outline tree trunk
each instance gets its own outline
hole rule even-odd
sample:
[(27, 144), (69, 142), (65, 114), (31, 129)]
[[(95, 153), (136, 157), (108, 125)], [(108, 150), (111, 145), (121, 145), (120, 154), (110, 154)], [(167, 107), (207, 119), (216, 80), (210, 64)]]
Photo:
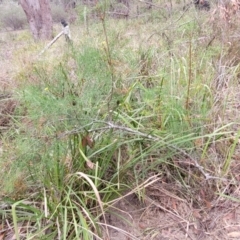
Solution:
[(35, 40), (39, 40), (50, 39), (52, 38), (52, 26), (53, 26), (51, 12), (48, 0), (19, 0), (22, 7), (27, 17), (28, 22), (32, 33)]

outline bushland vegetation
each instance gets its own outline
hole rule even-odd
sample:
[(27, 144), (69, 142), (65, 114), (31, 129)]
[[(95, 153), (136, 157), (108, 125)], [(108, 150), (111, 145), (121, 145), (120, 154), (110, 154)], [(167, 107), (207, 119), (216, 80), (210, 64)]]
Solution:
[[(0, 2), (1, 26), (0, 113), (0, 239), (121, 239), (116, 232), (131, 239), (164, 239), (170, 239), (171, 232), (178, 232), (175, 239), (182, 239), (181, 231), (187, 239), (213, 239), (217, 236), (227, 240), (239, 234), (239, 228), (228, 228), (227, 221), (234, 221), (240, 201), (239, 186), (239, 98), (240, 48), (238, 32), (239, 24), (239, 1), (229, 1), (224, 4), (211, 0), (209, 9), (193, 2), (186, 7), (185, 1), (157, 1), (75, 1), (75, 5), (68, 6), (60, 1), (52, 1), (52, 14), (55, 21), (54, 30), (56, 36), (61, 30), (60, 20), (64, 18), (70, 25), (73, 40), (71, 44), (61, 38), (40, 56), (39, 53), (48, 42), (34, 42), (29, 32), (24, 13), (15, 1)], [(141, 217), (129, 220), (121, 215), (124, 211), (118, 203), (132, 196), (131, 204), (139, 207)], [(145, 212), (153, 209), (162, 213), (162, 224), (165, 218), (169, 221), (160, 226), (159, 217), (150, 226), (140, 221)], [(124, 229), (111, 219), (117, 216), (130, 227)]]

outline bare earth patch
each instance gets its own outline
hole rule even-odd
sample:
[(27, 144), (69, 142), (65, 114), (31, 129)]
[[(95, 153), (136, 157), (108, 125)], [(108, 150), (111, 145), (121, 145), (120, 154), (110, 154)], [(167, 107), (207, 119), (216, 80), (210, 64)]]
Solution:
[[(138, 239), (145, 240), (152, 239), (156, 240), (185, 239), (198, 240), (203, 239), (207, 239), (211, 240), (216, 239), (240, 239), (240, 227), (239, 223), (240, 217), (240, 212), (239, 203), (222, 197), (217, 197), (211, 202), (205, 201), (205, 205), (196, 207), (193, 202), (182, 199), (176, 196), (172, 193), (163, 188), (161, 183), (157, 183), (154, 187), (147, 189), (142, 203), (139, 201), (136, 195), (133, 194), (119, 201), (110, 208), (107, 216), (108, 224), (112, 227), (109, 227), (110, 237), (111, 240), (120, 240)], [(229, 198), (240, 199), (240, 194), (239, 187), (229, 194)]]

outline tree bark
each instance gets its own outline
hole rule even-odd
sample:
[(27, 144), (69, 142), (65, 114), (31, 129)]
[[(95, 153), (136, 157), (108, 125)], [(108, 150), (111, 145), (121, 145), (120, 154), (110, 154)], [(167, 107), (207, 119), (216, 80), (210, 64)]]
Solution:
[(22, 7), (27, 17), (28, 22), (30, 27), (30, 29), (35, 40), (39, 40), (50, 39), (52, 38), (52, 26), (53, 28), (52, 17), (51, 12), (48, 0), (19, 0)]

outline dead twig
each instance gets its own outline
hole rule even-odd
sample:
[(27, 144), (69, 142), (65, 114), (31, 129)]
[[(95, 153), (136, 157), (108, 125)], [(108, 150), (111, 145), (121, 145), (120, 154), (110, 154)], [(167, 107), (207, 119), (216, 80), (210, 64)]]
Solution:
[(61, 22), (64, 28), (63, 29), (51, 42), (47, 44), (45, 48), (38, 54), (38, 58), (40, 56), (52, 45), (63, 35), (65, 35), (66, 40), (67, 42), (71, 42), (72, 41), (71, 38), (70, 30), (68, 25), (63, 19)]
[[(224, 180), (228, 180), (226, 179), (213, 176), (203, 170), (205, 169), (200, 165), (199, 164), (196, 159), (195, 159), (189, 154), (188, 153), (172, 144), (166, 143), (166, 145), (168, 148), (173, 149), (180, 153), (189, 159), (193, 164), (201, 173), (205, 178), (206, 180), (215, 179)], [(122, 131), (126, 131), (137, 135), (142, 137), (147, 138), (154, 141), (160, 141), (165, 143), (163, 139), (160, 138), (149, 134), (143, 133), (137, 130), (132, 129), (127, 127), (117, 125), (111, 122), (103, 122), (103, 123), (108, 125), (107, 129), (117, 129)]]
[[(146, 138), (152, 141), (157, 142), (162, 142), (167, 148), (172, 149), (176, 151), (186, 157), (190, 160), (194, 167), (196, 167), (199, 171), (205, 178), (206, 181), (211, 179), (215, 179), (227, 181), (227, 179), (213, 176), (206, 172), (205, 171), (204, 167), (199, 164), (198, 161), (189, 154), (182, 149), (172, 144), (165, 142), (165, 140), (157, 136), (155, 136), (151, 134), (144, 133), (138, 130), (133, 129), (120, 125), (118, 125), (112, 122), (99, 121), (95, 121), (90, 124), (88, 124), (88, 126), (93, 124), (94, 123), (100, 123), (108, 126), (102, 127), (101, 127), (89, 130), (88, 129), (89, 134), (91, 132), (103, 131), (110, 130), (112, 129), (130, 133), (139, 136), (143, 138)], [(81, 128), (72, 130), (62, 134), (57, 137), (61, 138), (65, 136), (78, 133), (85, 129), (86, 126)]]
[(61, 31), (51, 42), (47, 44), (45, 48), (37, 55), (40, 56), (52, 45), (53, 45), (53, 43), (57, 41), (64, 33), (64, 31)]

